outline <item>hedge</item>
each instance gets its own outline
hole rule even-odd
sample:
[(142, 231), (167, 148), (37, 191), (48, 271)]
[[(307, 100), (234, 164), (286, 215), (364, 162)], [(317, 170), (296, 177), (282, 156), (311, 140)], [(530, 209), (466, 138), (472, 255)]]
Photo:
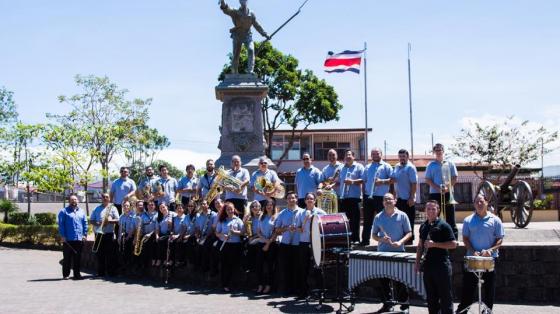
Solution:
[(17, 225), (0, 223), (0, 242), (6, 241), (7, 242), (19, 242), (35, 244), (55, 244), (60, 243), (60, 238), (57, 225), (50, 225), (46, 226), (38, 225)]

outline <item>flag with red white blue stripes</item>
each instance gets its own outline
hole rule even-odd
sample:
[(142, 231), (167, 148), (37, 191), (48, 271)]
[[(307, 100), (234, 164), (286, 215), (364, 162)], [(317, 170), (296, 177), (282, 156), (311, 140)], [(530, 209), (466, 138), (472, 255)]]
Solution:
[(330, 50), (324, 64), (326, 72), (331, 73), (337, 73), (349, 71), (354, 72), (359, 74), (362, 57), (364, 50), (354, 51), (347, 50), (340, 53), (334, 53)]

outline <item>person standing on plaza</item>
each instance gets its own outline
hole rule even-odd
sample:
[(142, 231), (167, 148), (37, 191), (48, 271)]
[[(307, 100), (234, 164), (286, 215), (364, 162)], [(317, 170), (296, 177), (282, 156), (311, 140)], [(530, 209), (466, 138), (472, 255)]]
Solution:
[[(266, 204), (268, 199), (273, 197), (277, 189), (281, 182), (277, 175), (276, 171), (272, 170), (268, 168), (268, 160), (264, 157), (259, 158), (259, 166), (257, 170), (253, 172), (251, 176), (250, 185), (253, 190), (254, 194), (254, 199), (260, 202), (263, 209)], [(268, 187), (263, 187), (260, 181), (265, 181), (270, 184), (274, 187), (269, 190), (264, 190)]]
[(129, 176), (129, 169), (126, 167), (120, 167), (120, 177), (114, 181), (111, 186), (110, 195), (110, 202), (114, 204), (118, 211), (119, 215), (123, 214), (122, 213), (122, 204), (124, 201), (128, 201), (129, 197), (134, 196), (136, 189), (136, 185), (134, 181)]
[(347, 150), (345, 154), (345, 163), (340, 173), (339, 180), (339, 184), (340, 190), (339, 195), (341, 199), (341, 207), (346, 214), (349, 221), (351, 233), (351, 242), (357, 245), (360, 241), (360, 236), (359, 232), (360, 228), (360, 215), (359, 204), (361, 199), (364, 168), (361, 164), (355, 161), (354, 151)]
[(86, 240), (88, 228), (86, 214), (82, 209), (78, 207), (78, 199), (75, 194), (71, 194), (68, 199), (69, 205), (59, 211), (58, 218), (58, 229), (63, 245), (63, 260), (62, 267), (63, 279), (68, 279), (71, 266), (73, 270), (73, 279), (78, 280), (82, 279), (80, 272), (80, 265), (83, 242)]
[(149, 201), (154, 199), (152, 192), (153, 187), (155, 183), (159, 180), (159, 176), (155, 175), (154, 171), (152, 166), (146, 166), (145, 169), (145, 176), (141, 178), (137, 186), (136, 196), (140, 200), (144, 200), (145, 204)]
[(405, 149), (401, 149), (398, 153), (399, 163), (394, 168), (391, 178), (391, 182), (395, 184), (396, 188), (397, 202), (396, 204), (397, 208), (406, 213), (409, 219), (410, 225), (411, 223), (412, 236), (405, 245), (412, 245), (414, 240), (414, 225), (416, 214), (415, 208), (416, 198), (416, 193), (418, 182), (417, 170), (413, 163), (409, 161), (409, 152)]
[[(205, 199), (213, 184), (216, 177), (216, 173), (214, 167), (214, 160), (208, 159), (206, 162), (206, 171), (203, 176), (199, 178), (199, 183), (197, 186), (197, 192), (199, 195), (201, 200)], [(207, 200), (208, 205), (211, 210), (215, 212), (218, 210), (215, 203), (219, 196), (212, 200)]]
[(231, 169), (227, 171), (228, 175), (237, 179), (242, 183), (240, 189), (234, 189), (228, 186), (224, 188), (226, 190), (225, 197), (225, 201), (233, 203), (238, 213), (243, 214), (248, 201), (247, 194), (247, 187), (250, 181), (250, 175), (249, 171), (245, 168), (241, 168), (241, 158), (237, 155), (233, 155), (231, 161)]
[[(376, 215), (373, 222), (372, 236), (374, 240), (378, 242), (378, 251), (383, 252), (405, 252), (404, 245), (412, 235), (411, 228), (407, 214), (395, 207), (396, 202), (392, 193), (386, 193), (383, 197), (383, 210)], [(397, 281), (392, 281), (394, 289), (393, 290), (395, 295), (391, 296), (391, 280), (386, 278), (381, 278), (383, 306), (377, 313), (383, 313), (388, 311), (392, 311), (392, 304), (388, 302), (394, 297), (399, 302), (401, 311), (407, 311), (409, 307), (408, 300), (408, 293), (405, 285)]]
[(316, 193), (321, 182), (321, 172), (319, 169), (312, 165), (312, 161), (311, 157), (309, 153), (304, 153), (302, 157), (303, 163), (303, 167), (299, 168), (296, 172), (295, 178), (296, 192), (300, 197), (298, 200), (298, 207), (302, 208), (306, 208), (305, 196), (309, 193)]
[[(176, 192), (178, 184), (176, 179), (170, 176), (168, 170), (167, 166), (161, 164), (158, 169), (160, 173), (160, 179), (156, 181), (154, 194), (156, 203), (159, 209), (162, 204), (166, 205), (168, 210), (174, 212), (176, 203)], [(161, 210), (160, 213), (161, 216)]]
[(175, 191), (181, 195), (181, 203), (184, 208), (186, 208), (193, 197), (196, 193), (197, 187), (197, 179), (194, 174), (195, 173), (195, 169), (194, 165), (190, 164), (186, 166), (186, 175), (181, 178), (178, 183), (177, 191)]
[[(492, 257), (495, 261), (499, 255), (498, 249), (502, 244), (505, 234), (501, 219), (488, 211), (488, 202), (482, 194), (476, 196), (474, 203), (475, 207), (475, 212), (464, 219), (462, 230), (463, 241), (467, 251), (466, 256), (473, 256)], [(461, 301), (457, 309), (457, 313), (461, 312), (472, 304), (475, 299), (477, 288), (478, 279), (474, 273), (463, 269), (463, 275)], [(482, 278), (484, 282), (482, 293), (482, 301), (488, 308), (493, 309), (495, 290), (496, 270), (495, 266), (493, 271), (487, 271), (482, 274)]]
[(90, 223), (92, 224), (94, 233), (96, 240), (93, 245), (97, 259), (97, 276), (103, 276), (108, 275), (113, 277), (116, 273), (116, 251), (114, 241), (115, 224), (119, 222), (120, 217), (117, 208), (111, 203), (109, 194), (103, 192), (102, 197), (102, 204), (96, 207), (93, 211), (90, 217)]
[(456, 248), (457, 243), (450, 225), (438, 217), (440, 210), (438, 201), (430, 200), (426, 204), (425, 208), (427, 219), (420, 227), (420, 239), (417, 247), (415, 268), (417, 272), (423, 271), (423, 276), (427, 299), (429, 314), (453, 314), (452, 285), (451, 279), (452, 275), (452, 267), (448, 250)]
[[(458, 231), (455, 220), (455, 206), (449, 203), (450, 201), (450, 189), (457, 181), (458, 174), (457, 169), (454, 163), (445, 159), (444, 145), (438, 143), (434, 145), (433, 149), (436, 159), (430, 162), (427, 166), (425, 176), (425, 181), (429, 186), (429, 199), (439, 202), (440, 212), (444, 210), (445, 219), (452, 229), (456, 240), (458, 237)], [(450, 177), (450, 186), (446, 185), (443, 179), (444, 172), (443, 169), (445, 163), (449, 167)], [(445, 203), (445, 209), (441, 201), (443, 196)]]
[(374, 216), (383, 210), (384, 206), (384, 195), (389, 192), (392, 172), (392, 167), (382, 159), (382, 152), (380, 148), (373, 148), (371, 151), (372, 162), (365, 167), (362, 178), (365, 185), (363, 201), (363, 224), (361, 246), (367, 246), (370, 242), (371, 232)]

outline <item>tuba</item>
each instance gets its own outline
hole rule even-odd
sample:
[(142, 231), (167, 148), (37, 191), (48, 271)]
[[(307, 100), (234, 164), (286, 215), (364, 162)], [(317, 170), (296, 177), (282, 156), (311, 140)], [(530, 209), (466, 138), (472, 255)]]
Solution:
[(263, 176), (259, 176), (261, 177), (257, 178), (254, 185), (256, 190), (260, 192), (261, 193), (265, 193), (265, 194), (273, 192), (275, 193), (271, 196), (272, 198), (281, 199), (285, 197), (285, 189), (283, 185), (281, 184), (276, 185), (276, 184), (271, 182)]

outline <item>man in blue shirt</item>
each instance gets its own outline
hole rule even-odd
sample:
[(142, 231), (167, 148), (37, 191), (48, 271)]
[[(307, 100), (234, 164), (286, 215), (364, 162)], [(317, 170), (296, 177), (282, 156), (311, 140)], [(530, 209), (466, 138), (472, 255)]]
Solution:
[(241, 182), (241, 187), (237, 190), (233, 189), (228, 186), (224, 188), (226, 190), (225, 197), (226, 202), (232, 202), (239, 213), (243, 215), (247, 201), (247, 187), (250, 181), (250, 174), (248, 170), (241, 167), (241, 158), (237, 155), (233, 155), (231, 161), (231, 169), (227, 171), (228, 175), (237, 179)]
[[(488, 202), (483, 195), (478, 194), (475, 199), (474, 203), (476, 211), (464, 219), (462, 231), (463, 241), (467, 250), (467, 256), (480, 256), (497, 258), (499, 254), (498, 249), (502, 244), (505, 233), (501, 220), (496, 216), (488, 211)], [(462, 289), (461, 302), (458, 307), (457, 312), (461, 312), (473, 303), (477, 289), (478, 280), (475, 274), (464, 269), (463, 272), (463, 284)], [(493, 308), (495, 289), (496, 267), (493, 271), (484, 272), (482, 276), (483, 281), (482, 294), (482, 302), (491, 309)]]
[(398, 209), (404, 211), (407, 215), (411, 224), (412, 236), (406, 245), (412, 245), (414, 238), (414, 224), (416, 215), (415, 208), (417, 184), (418, 180), (417, 169), (409, 160), (409, 152), (405, 149), (401, 149), (398, 153), (399, 163), (395, 167), (390, 181), (396, 185), (397, 201), (396, 205)]
[[(205, 199), (213, 184), (216, 177), (216, 173), (214, 170), (214, 160), (208, 159), (206, 162), (206, 172), (199, 180), (197, 187), (197, 192), (201, 199)], [(207, 200), (209, 208), (213, 211), (217, 213), (217, 209), (215, 205), (215, 200), (220, 197), (216, 197), (216, 199), (211, 200)]]
[(365, 185), (364, 193), (363, 218), (363, 225), (361, 245), (365, 246), (369, 245), (373, 220), (375, 215), (383, 210), (383, 198), (385, 194), (389, 192), (390, 184), (390, 180), (392, 173), (392, 168), (389, 164), (382, 160), (382, 152), (380, 148), (373, 148), (371, 151), (372, 162), (365, 168), (362, 178)]
[(63, 279), (68, 279), (70, 272), (71, 263), (72, 264), (74, 279), (78, 280), (82, 279), (80, 272), (80, 267), (81, 253), (84, 241), (86, 240), (88, 227), (86, 215), (84, 211), (78, 207), (78, 200), (77, 195), (73, 194), (69, 196), (69, 206), (60, 210), (58, 217), (58, 222), (59, 232), (63, 246), (63, 266), (62, 264)]
[(176, 192), (181, 195), (181, 203), (183, 208), (187, 208), (188, 204), (192, 197), (196, 194), (197, 186), (197, 179), (194, 175), (195, 171), (195, 166), (191, 164), (186, 166), (186, 175), (179, 180), (177, 190)]
[(298, 205), (301, 209), (306, 207), (304, 196), (308, 193), (316, 193), (319, 185), (321, 182), (321, 171), (317, 168), (312, 165), (312, 161), (311, 157), (309, 153), (304, 153), (302, 158), (303, 162), (303, 167), (296, 171), (295, 179), (296, 191), (300, 198), (298, 198)]
[(145, 176), (139, 182), (137, 186), (137, 198), (143, 200), (147, 204), (148, 201), (153, 200), (152, 188), (156, 181), (159, 180), (159, 176), (155, 175), (154, 171), (152, 166), (147, 166), (145, 169)]
[(354, 152), (348, 149), (345, 154), (345, 164), (340, 173), (339, 180), (339, 184), (340, 190), (339, 195), (341, 199), (341, 208), (346, 214), (349, 220), (350, 228), (352, 233), (350, 241), (357, 245), (360, 241), (360, 215), (359, 204), (361, 199), (364, 168), (360, 163), (355, 162)]
[(135, 181), (129, 178), (129, 169), (126, 167), (120, 167), (120, 177), (114, 181), (111, 186), (110, 195), (110, 202), (114, 204), (118, 211), (119, 215), (123, 214), (122, 213), (122, 203), (128, 199), (135, 194), (136, 188)]
[[(386, 193), (383, 197), (384, 210), (376, 215), (373, 223), (372, 238), (378, 242), (378, 251), (383, 252), (405, 252), (404, 245), (412, 235), (411, 228), (407, 215), (395, 207), (396, 202), (392, 193)], [(408, 301), (408, 293), (405, 285), (397, 281), (393, 281), (394, 291), (394, 296), (401, 306), (401, 311), (405, 311), (409, 308)], [(392, 299), (390, 286), (391, 280), (386, 278), (381, 278), (383, 306), (377, 313), (392, 311), (392, 305), (389, 301)]]
[[(252, 173), (250, 181), (250, 185), (253, 190), (254, 194), (254, 199), (261, 203), (261, 208), (265, 207), (268, 199), (273, 198), (277, 190), (282, 183), (275, 171), (268, 168), (268, 163), (267, 158), (261, 157), (259, 160), (259, 166), (257, 170)], [(274, 188), (270, 188), (270, 190), (266, 190), (267, 187), (260, 186), (261, 180), (265, 180), (271, 184), (272, 184)]]
[[(176, 203), (175, 201), (176, 197), (176, 192), (178, 184), (176, 179), (170, 176), (167, 166), (161, 164), (158, 169), (160, 173), (160, 180), (156, 181), (154, 195), (156, 203), (158, 207), (163, 204), (167, 206), (168, 210), (174, 212)], [(161, 217), (161, 213), (158, 216), (159, 219)]]
[[(452, 186), (454, 186), (457, 181), (458, 172), (455, 164), (450, 161), (444, 159), (444, 146), (439, 143), (434, 145), (433, 149), (436, 159), (430, 162), (427, 166), (425, 174), (425, 181), (429, 186), (429, 199), (439, 202), (439, 204), (441, 211), (445, 217), (446, 222), (451, 226), (454, 235), (457, 240), (458, 237), (458, 231), (455, 220), (455, 207), (453, 204), (449, 204), (450, 200), (450, 190)], [(444, 168), (449, 168), (450, 181), (449, 185), (445, 185), (443, 178), (445, 173)], [(441, 202), (442, 194), (445, 200), (445, 208)]]

